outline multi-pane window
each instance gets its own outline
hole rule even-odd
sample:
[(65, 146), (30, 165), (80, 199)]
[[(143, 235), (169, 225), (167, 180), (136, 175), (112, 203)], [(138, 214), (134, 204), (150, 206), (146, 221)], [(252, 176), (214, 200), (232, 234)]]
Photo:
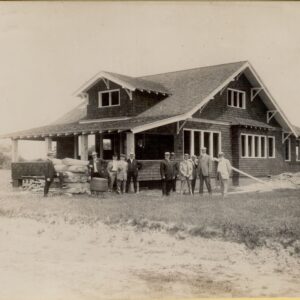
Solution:
[(245, 91), (242, 91), (228, 88), (227, 91), (227, 105), (233, 107), (239, 108), (243, 108), (243, 110), (246, 106), (246, 95)]
[(241, 157), (246, 158), (266, 158), (268, 153), (268, 157), (271, 158), (275, 157), (275, 138), (273, 137), (268, 137), (268, 144), (267, 141), (267, 137), (262, 135), (245, 134), (241, 134)]
[(296, 161), (300, 161), (300, 139), (297, 139), (296, 142)]
[(210, 156), (217, 157), (218, 157), (218, 155), (221, 150), (221, 133), (219, 132), (212, 131), (194, 130), (184, 129), (184, 153), (187, 153), (191, 155), (195, 155), (199, 156), (201, 147), (205, 147), (207, 148), (207, 152)]
[(120, 105), (120, 91), (118, 90), (111, 90), (107, 91), (101, 91), (99, 92), (98, 105), (99, 107), (103, 107), (116, 106)]

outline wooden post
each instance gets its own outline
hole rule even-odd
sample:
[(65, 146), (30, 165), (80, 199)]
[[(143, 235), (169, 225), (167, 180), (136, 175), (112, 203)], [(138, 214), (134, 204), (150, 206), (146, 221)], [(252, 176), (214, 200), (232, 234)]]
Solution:
[(49, 137), (45, 137), (45, 153), (47, 157), (47, 153), (50, 151), (52, 151), (52, 139)]
[(74, 137), (74, 159), (77, 159), (78, 157), (78, 137), (76, 134)]
[(81, 135), (81, 160), (83, 160), (87, 161), (88, 159), (88, 135), (84, 134), (85, 135)]
[(16, 139), (12, 139), (12, 162), (17, 162), (18, 160), (18, 140)]
[(134, 133), (130, 132), (127, 132), (126, 135), (126, 156), (129, 156), (130, 152), (131, 153), (135, 154), (135, 137)]
[(103, 158), (103, 133), (99, 133), (99, 156), (102, 160)]

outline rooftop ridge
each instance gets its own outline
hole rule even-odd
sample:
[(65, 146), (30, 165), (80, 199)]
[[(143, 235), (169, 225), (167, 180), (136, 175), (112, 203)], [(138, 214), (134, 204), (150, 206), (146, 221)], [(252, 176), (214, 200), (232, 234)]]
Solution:
[(215, 67), (219, 66), (223, 66), (232, 64), (247, 63), (249, 62), (246, 60), (242, 61), (239, 61), (227, 63), (222, 64), (210, 65), (198, 67), (185, 69), (181, 70), (167, 72), (163, 72), (154, 74), (145, 75), (134, 77), (132, 78), (145, 79), (146, 77), (150, 77), (159, 75), (163, 75), (175, 73), (179, 73), (182, 72), (195, 70), (200, 69)]

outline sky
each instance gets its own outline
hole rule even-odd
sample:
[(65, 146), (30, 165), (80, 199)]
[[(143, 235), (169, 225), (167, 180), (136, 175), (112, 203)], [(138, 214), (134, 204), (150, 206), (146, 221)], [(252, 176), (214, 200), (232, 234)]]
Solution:
[(104, 70), (134, 76), (152, 74), (243, 60), (249, 60), (291, 122), (300, 127), (300, 107), (299, 103), (300, 87), (300, 3), (292, 2), (135, 2), (0, 2), (0, 134), (45, 125), (54, 121), (82, 101), (73, 94), (82, 84), (98, 72)]

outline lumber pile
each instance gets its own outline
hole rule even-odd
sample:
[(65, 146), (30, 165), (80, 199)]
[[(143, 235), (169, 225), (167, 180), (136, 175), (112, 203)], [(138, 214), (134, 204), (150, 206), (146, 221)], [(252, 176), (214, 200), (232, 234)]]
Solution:
[(54, 166), (56, 171), (62, 173), (65, 185), (64, 190), (65, 193), (73, 194), (90, 193), (89, 175), (88, 168), (88, 161), (85, 161), (67, 158), (61, 160), (57, 159), (53, 159)]

